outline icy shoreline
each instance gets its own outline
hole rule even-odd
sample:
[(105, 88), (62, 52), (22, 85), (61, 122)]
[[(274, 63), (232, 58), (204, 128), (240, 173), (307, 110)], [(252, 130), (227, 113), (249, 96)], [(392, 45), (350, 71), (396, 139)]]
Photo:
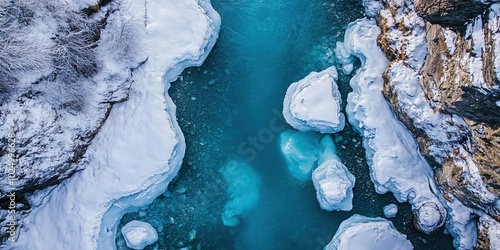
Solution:
[(43, 205), (34, 208), (25, 220), (18, 241), (8, 246), (17, 249), (115, 249), (115, 238), (118, 224), (122, 215), (138, 207), (146, 205), (163, 192), (180, 167), (185, 148), (184, 138), (175, 118), (175, 106), (167, 92), (171, 81), (175, 80), (185, 67), (201, 65), (216, 41), (220, 24), (219, 16), (213, 9), (208, 1), (187, 0), (183, 1), (170, 0), (168, 1), (150, 0), (142, 3), (123, 2), (123, 11), (131, 17), (144, 21), (146, 11), (147, 30), (146, 41), (149, 57), (147, 61), (133, 74), (129, 100), (114, 106), (107, 120), (88, 149), (86, 155), (86, 168), (58, 186), (44, 199)]

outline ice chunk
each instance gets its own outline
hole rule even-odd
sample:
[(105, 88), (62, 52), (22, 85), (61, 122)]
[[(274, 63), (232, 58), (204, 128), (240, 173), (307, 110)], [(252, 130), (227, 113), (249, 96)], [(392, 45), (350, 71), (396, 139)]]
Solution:
[(288, 124), (300, 131), (316, 131), (322, 133), (334, 133), (343, 129), (345, 124), (345, 118), (341, 110), (341, 97), (336, 83), (337, 75), (337, 71), (333, 66), (320, 72), (313, 72), (301, 80), (290, 85), (286, 93), (283, 106), (283, 114)]
[(286, 161), (288, 169), (292, 176), (300, 182), (305, 182), (311, 179), (312, 172), (317, 165), (317, 162), (320, 156), (320, 151), (322, 151), (320, 147), (320, 141), (322, 137), (321, 135), (313, 132), (305, 132), (288, 130), (280, 133), (280, 145), (281, 151)]
[(222, 215), (222, 220), (224, 225), (234, 227), (239, 225), (241, 216), (247, 211), (255, 206), (259, 199), (259, 191), (260, 179), (249, 164), (245, 162), (231, 160), (218, 171), (222, 173), (224, 179), (228, 185), (227, 192), (229, 199), (225, 205)]
[(133, 220), (128, 223), (122, 227), (121, 231), (125, 239), (126, 243), (129, 248), (136, 249), (142, 249), (149, 245), (150, 245), (156, 242), (158, 238), (158, 235), (156, 231), (149, 223)]
[(383, 207), (383, 212), (385, 216), (385, 217), (389, 218), (393, 218), (397, 215), (398, 209), (397, 205), (395, 204), (389, 204)]
[(337, 210), (346, 211), (350, 211), (352, 208), (352, 201), (353, 195), (352, 191), (355, 181), (354, 177), (341, 162), (338, 158), (327, 161), (322, 164), (313, 172), (312, 177), (313, 183), (316, 190), (317, 198), (322, 209), (329, 211)]
[(418, 150), (418, 146), (410, 132), (396, 119), (391, 107), (384, 97), (382, 91), (384, 82), (383, 75), (389, 63), (385, 55), (378, 46), (376, 40), (381, 31), (376, 25), (374, 20), (369, 20), (365, 18), (350, 24), (346, 31), (344, 45), (346, 51), (360, 59), (362, 65), (350, 82), (353, 91), (348, 96), (348, 101), (346, 109), (350, 123), (363, 137), (363, 144), (366, 150), (366, 156), (370, 169), (371, 178), (378, 193), (392, 192), (399, 202), (409, 201), (416, 216), (416, 226), (425, 233), (432, 232), (444, 224), (446, 211), (430, 187), (435, 186), (433, 171)]
[(413, 248), (412, 244), (407, 240), (405, 235), (397, 231), (391, 222), (385, 219), (379, 217), (375, 218), (371, 218), (355, 214), (348, 219), (342, 222), (332, 240), (325, 248), (325, 250), (370, 250), (374, 249), (393, 250), (408, 250)]
[(322, 139), (321, 143), (324, 150), (323, 154), (320, 159), (320, 166), (312, 172), (312, 177), (313, 183), (316, 190), (316, 195), (322, 209), (329, 211), (337, 210), (346, 211), (350, 211), (352, 208), (352, 200), (353, 196), (352, 189), (355, 183), (355, 178), (349, 171), (335, 154), (335, 146), (330, 136), (326, 136)]

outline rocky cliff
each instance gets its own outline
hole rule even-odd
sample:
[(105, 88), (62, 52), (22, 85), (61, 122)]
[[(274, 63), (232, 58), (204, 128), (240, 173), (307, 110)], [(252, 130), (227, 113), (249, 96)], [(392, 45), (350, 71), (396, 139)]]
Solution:
[[(20, 220), (45, 197), (39, 190), (58, 184), (84, 168), (84, 155), (91, 142), (107, 118), (113, 105), (126, 100), (132, 83), (130, 79), (135, 68), (147, 59), (144, 53), (137, 51), (121, 51), (120, 46), (138, 45), (139, 41), (134, 38), (140, 31), (141, 23), (136, 27), (131, 22), (125, 23), (125, 17), (117, 15), (118, 3), (105, 6), (94, 5), (94, 11), (84, 10), (85, 3), (78, 2), (40, 1), (35, 3), (30, 1), (5, 1), (0, 4), (0, 39), (4, 45), (0, 52), (0, 166), (0, 224), (3, 228), (11, 211), (16, 213), (15, 222), (17, 227)], [(131, 37), (116, 37), (117, 31), (127, 31)], [(8, 237), (8, 232), (1, 230), (0, 239)], [(127, 44), (121, 43), (128, 39)]]
[(438, 1), (426, 0), (404, 1), (388, 0), (372, 4), (380, 10), (376, 16), (378, 24), (383, 31), (378, 40), (379, 44), (391, 61), (385, 73), (384, 94), (391, 104), (398, 118), (412, 133), (418, 142), (421, 153), (434, 168), (436, 181), (444, 192), (444, 197), (454, 196), (466, 205), (474, 209), (476, 215), (481, 217), (479, 231), (479, 249), (495, 249), (489, 241), (489, 237), (499, 237), (487, 232), (491, 225), (497, 227), (500, 220), (500, 87), (500, 5), (486, 1), (463, 0), (465, 1), (450, 0)]

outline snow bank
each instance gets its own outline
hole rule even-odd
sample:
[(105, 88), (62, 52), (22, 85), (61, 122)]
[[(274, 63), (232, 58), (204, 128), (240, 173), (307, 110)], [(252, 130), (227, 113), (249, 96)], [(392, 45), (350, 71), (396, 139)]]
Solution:
[(314, 170), (312, 174), (312, 180), (316, 191), (316, 195), (322, 209), (329, 211), (337, 210), (335, 211), (349, 211), (352, 209), (352, 202), (353, 194), (352, 189), (355, 183), (355, 178), (335, 154), (335, 146), (333, 141), (330, 136), (325, 136), (321, 141), (321, 145), (324, 150), (324, 152), (320, 160), (319, 167)]
[[(361, 19), (349, 25), (346, 31), (344, 43), (338, 45), (345, 46), (346, 51), (353, 56), (358, 57), (361, 61), (362, 65), (350, 82), (353, 91), (348, 96), (348, 103), (346, 109), (350, 123), (363, 137), (363, 144), (365, 148), (367, 161), (370, 167), (372, 180), (378, 193), (392, 192), (399, 202), (410, 202), (418, 220), (415, 220), (417, 227), (427, 234), (443, 225), (447, 213), (430, 187), (435, 185), (431, 168), (420, 154), (416, 143), (409, 131), (396, 119), (389, 104), (385, 99), (382, 93), (383, 85), (383, 75), (388, 65), (388, 61), (385, 55), (378, 46), (376, 40), (381, 31), (376, 25), (374, 20)], [(417, 209), (421, 207), (425, 209)]]
[(397, 215), (398, 209), (397, 205), (395, 204), (389, 204), (383, 207), (383, 212), (385, 216), (385, 217), (389, 218), (393, 218)]
[(373, 249), (396, 250), (400, 250), (413, 249), (412, 243), (406, 239), (406, 235), (399, 233), (390, 221), (379, 217), (375, 218), (371, 218), (355, 214), (348, 219), (342, 222), (330, 243), (325, 248), (325, 250), (369, 250)]
[(234, 227), (240, 224), (240, 217), (246, 212), (255, 206), (259, 199), (259, 191), (260, 179), (252, 168), (252, 166), (245, 162), (230, 161), (218, 171), (222, 173), (223, 177), (227, 184), (227, 192), (229, 199), (225, 205), (222, 215), (222, 220), (224, 225)]
[(147, 35), (144, 39), (149, 53), (148, 60), (133, 73), (129, 101), (114, 105), (107, 120), (89, 147), (86, 154), (86, 168), (58, 186), (46, 197), (43, 205), (34, 208), (26, 219), (18, 240), (9, 247), (15, 249), (115, 249), (116, 232), (119, 220), (124, 213), (149, 203), (156, 197), (164, 192), (168, 183), (178, 171), (184, 152), (184, 139), (175, 119), (175, 106), (166, 93), (170, 82), (174, 80), (184, 67), (201, 64), (216, 40), (220, 19), (208, 2), (193, 0), (151, 0), (140, 2), (124, 0), (122, 11), (128, 12), (128, 18), (144, 23), (145, 10), (147, 14)]
[(446, 224), (446, 231), (450, 233), (454, 237), (453, 244), (456, 250), (462, 250), (475, 249), (477, 242), (477, 235), (476, 216), (471, 208), (467, 207), (460, 201), (451, 195), (446, 193), (446, 199), (444, 198), (441, 199), (442, 203), (446, 206), (448, 216)]
[(345, 124), (345, 118), (341, 111), (341, 96), (335, 81), (338, 77), (335, 67), (331, 67), (319, 72), (313, 72), (298, 82), (291, 84), (287, 90), (283, 106), (283, 114), (288, 124), (300, 131), (316, 131), (322, 133), (334, 133), (343, 129)]
[(142, 249), (149, 245), (150, 245), (156, 242), (158, 238), (158, 235), (156, 231), (149, 223), (133, 220), (128, 223), (122, 227), (121, 231), (125, 239), (126, 244), (129, 248), (136, 249)]

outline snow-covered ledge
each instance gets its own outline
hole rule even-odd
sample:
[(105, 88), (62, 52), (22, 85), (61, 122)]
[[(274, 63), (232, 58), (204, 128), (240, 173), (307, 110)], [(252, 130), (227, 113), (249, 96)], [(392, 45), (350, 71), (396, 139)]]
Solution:
[(377, 37), (380, 33), (380, 29), (376, 25), (375, 21), (364, 18), (351, 23), (346, 31), (344, 44), (338, 42), (338, 46), (345, 46), (345, 50), (352, 56), (358, 57), (361, 61), (362, 65), (350, 82), (353, 91), (348, 95), (348, 101), (346, 109), (350, 123), (363, 137), (363, 144), (365, 148), (367, 161), (370, 167), (371, 178), (378, 193), (392, 192), (399, 202), (409, 202), (415, 215), (415, 225), (420, 232), (431, 233), (444, 224), (447, 212), (438, 199), (439, 194), (434, 193), (435, 185), (432, 169), (420, 154), (416, 142), (410, 133), (396, 118), (389, 104), (385, 99), (382, 93), (383, 83), (383, 74), (389, 63), (385, 55), (377, 45)]
[(25, 220), (18, 240), (7, 247), (11, 249), (115, 249), (115, 239), (118, 223), (124, 213), (149, 203), (166, 189), (168, 183), (176, 174), (183, 158), (185, 147), (184, 139), (175, 118), (175, 106), (166, 93), (170, 82), (176, 79), (185, 67), (201, 64), (217, 39), (220, 23), (220, 19), (207, 0), (149, 0), (141, 2), (123, 0), (124, 11), (130, 12), (128, 16), (144, 22), (146, 12), (147, 30), (145, 39), (149, 56), (147, 62), (134, 72), (129, 100), (114, 106), (107, 120), (93, 141), (86, 154), (85, 170), (78, 173), (55, 188), (44, 200), (43, 205), (34, 208)]

